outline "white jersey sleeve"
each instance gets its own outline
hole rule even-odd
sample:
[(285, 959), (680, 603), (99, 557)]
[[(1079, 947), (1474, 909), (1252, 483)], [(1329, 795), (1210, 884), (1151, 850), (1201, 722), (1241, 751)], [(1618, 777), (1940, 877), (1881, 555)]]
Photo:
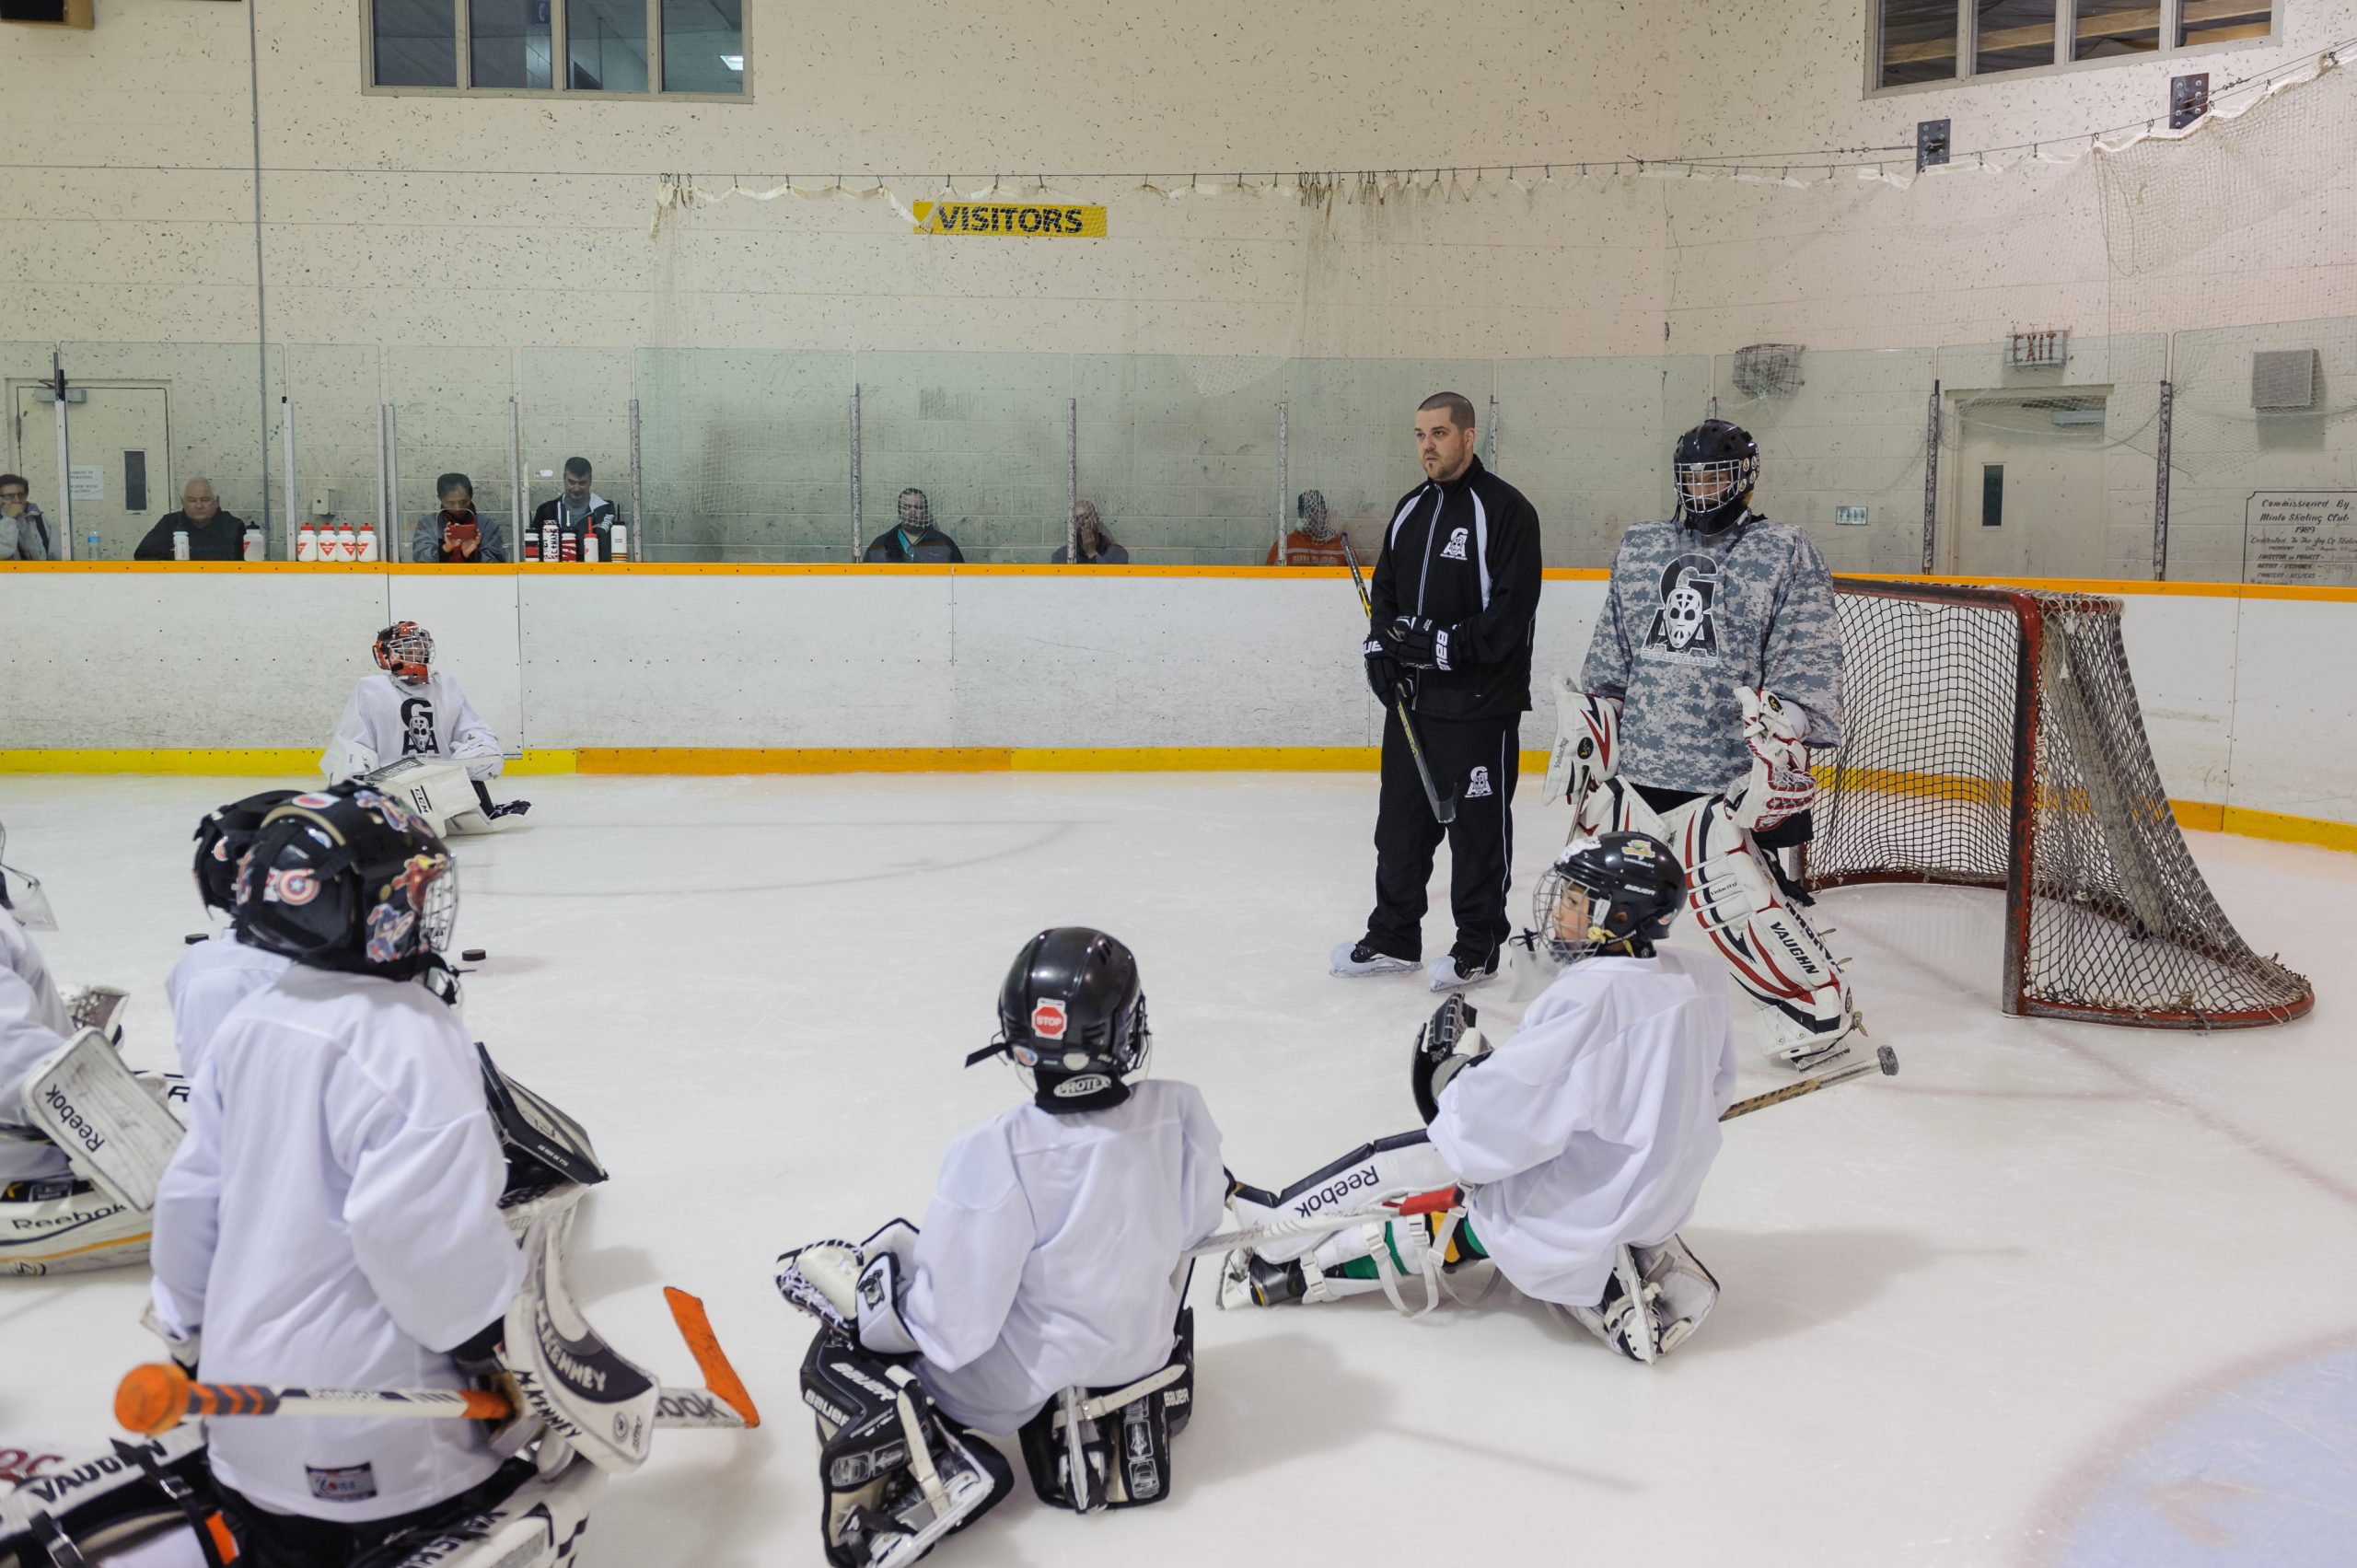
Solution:
[(373, 770), (386, 761), (373, 725), (369, 700), (371, 690), (383, 678), (371, 676), (359, 682), (347, 701), (319, 765), (331, 784)]
[(218, 1242), (221, 1180), (219, 1087), (209, 1060), (191, 1076), (187, 1130), (159, 1181), (151, 1240), (152, 1299), (165, 1326), (181, 1338), (200, 1330), (204, 1321), (208, 1277)]
[(997, 1342), (1037, 1235), (1006, 1141), (990, 1135), (996, 1124), (960, 1138), (945, 1156), (935, 1197), (928, 1207), (915, 1252), (915, 1265), (902, 1306), (903, 1315), (927, 1360), (944, 1371), (967, 1365)]
[[(64, 1045), (72, 1027), (60, 993), (36, 945), (10, 913), (0, 910), (0, 1127), (19, 1129), (32, 1126), (22, 1102), (22, 1094), (36, 1067)], [(68, 1167), (63, 1153), (45, 1142), (0, 1141), (0, 1181), (58, 1174)]]
[(469, 701), (454, 678), (437, 675), (432, 679), (443, 706), (436, 714), (448, 724), (447, 753), (451, 758), (466, 760), (470, 778), (478, 781), (498, 776), (505, 767), (502, 743)]

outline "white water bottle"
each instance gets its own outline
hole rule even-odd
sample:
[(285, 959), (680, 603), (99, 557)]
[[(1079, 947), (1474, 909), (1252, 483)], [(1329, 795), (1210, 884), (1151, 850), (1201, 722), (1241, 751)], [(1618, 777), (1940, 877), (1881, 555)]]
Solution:
[(191, 559), (190, 534), (184, 529), (175, 529), (172, 535), (173, 560), (185, 562)]
[(318, 536), (311, 519), (306, 518), (301, 523), (296, 535), (295, 559), (298, 562), (315, 563), (319, 560)]
[(363, 563), (373, 563), (378, 560), (378, 535), (375, 527), (371, 526), (359, 531), (358, 560)]
[(580, 548), (580, 559), (583, 563), (598, 563), (599, 560), (599, 543), (596, 529), (592, 527), (585, 528)]
[(629, 561), (629, 545), (627, 526), (617, 519), (610, 527), (610, 532), (612, 562), (622, 563)]
[(339, 528), (337, 535), (337, 560), (348, 563), (356, 561), (358, 553), (358, 541), (354, 527), (347, 522)]
[(261, 562), (263, 558), (263, 533), (259, 526), (249, 524), (244, 529), (242, 537), (242, 559), (247, 562)]

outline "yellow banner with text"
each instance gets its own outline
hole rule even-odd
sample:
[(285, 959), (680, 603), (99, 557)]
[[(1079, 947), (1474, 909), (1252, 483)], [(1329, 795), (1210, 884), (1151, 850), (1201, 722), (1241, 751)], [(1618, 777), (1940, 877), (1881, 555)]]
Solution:
[(917, 220), (914, 230), (918, 234), (1032, 238), (1101, 238), (1107, 235), (1107, 210), (1104, 206), (1050, 203), (998, 202), (916, 202), (911, 207)]

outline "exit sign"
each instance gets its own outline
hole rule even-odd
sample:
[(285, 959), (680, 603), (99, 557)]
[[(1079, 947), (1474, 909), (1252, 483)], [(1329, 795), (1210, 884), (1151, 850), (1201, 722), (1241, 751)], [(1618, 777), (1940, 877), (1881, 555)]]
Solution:
[(2010, 337), (2010, 364), (2016, 368), (2048, 368), (2063, 366), (2068, 361), (2069, 331), (2064, 329), (2015, 331)]

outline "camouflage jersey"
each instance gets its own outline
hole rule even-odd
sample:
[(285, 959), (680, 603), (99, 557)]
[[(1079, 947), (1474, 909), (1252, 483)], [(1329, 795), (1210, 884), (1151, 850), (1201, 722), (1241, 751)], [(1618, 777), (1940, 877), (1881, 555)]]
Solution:
[(1700, 794), (1722, 791), (1747, 772), (1751, 761), (1741, 736), (1736, 686), (1762, 687), (1808, 712), (1812, 747), (1829, 748), (1840, 740), (1843, 653), (1829, 569), (1802, 529), (1748, 514), (1733, 527), (1709, 538), (1672, 521), (1643, 521), (1627, 528), (1615, 557), (1608, 596), (1585, 663), (1581, 684), (1591, 693), (1623, 697), (1619, 775), (1633, 783)]

